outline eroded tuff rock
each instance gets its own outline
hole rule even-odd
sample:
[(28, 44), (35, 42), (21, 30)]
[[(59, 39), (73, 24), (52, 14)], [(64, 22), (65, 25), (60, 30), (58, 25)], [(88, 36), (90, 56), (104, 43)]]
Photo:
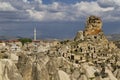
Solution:
[[(24, 66), (20, 67), (19, 65), (19, 70), (21, 70), (21, 73), (23, 77), (23, 80), (70, 80), (72, 79), (70, 78), (75, 79), (79, 78), (80, 74), (80, 70), (79, 67), (76, 67), (77, 63), (76, 65), (71, 62), (67, 61), (65, 58), (61, 57), (56, 57), (52, 55), (53, 56), (49, 55), (51, 56), (44, 55), (42, 52), (41, 54), (37, 54), (37, 58), (34, 60), (32, 60), (30, 61), (31, 65), (29, 64), (30, 65), (23, 63), (20, 62), (17, 64), (22, 65)], [(28, 59), (25, 59), (27, 60), (23, 62), (28, 62), (29, 59), (30, 58), (30, 59), (34, 59), (33, 56), (30, 57), (27, 57)], [(25, 60), (24, 58), (23, 56), (23, 60)], [(76, 70), (76, 71), (74, 70), (75, 68)]]
[(75, 46), (79, 48), (82, 53), (87, 53), (85, 52), (94, 53), (100, 52), (99, 53), (106, 50), (109, 51), (111, 51), (113, 49), (115, 50), (117, 48), (115, 44), (113, 42), (109, 41), (108, 40), (104, 34), (102, 30), (102, 22), (100, 18), (95, 16), (91, 16), (87, 18), (85, 30), (83, 31), (81, 31), (77, 32), (77, 34), (75, 38), (73, 43), (78, 43), (73, 46)]
[(91, 40), (93, 37), (94, 40), (98, 38), (97, 37), (100, 39), (104, 39), (105, 38), (106, 39), (102, 30), (102, 21), (99, 17), (95, 16), (91, 16), (87, 18), (85, 30), (83, 31), (79, 31), (76, 36), (75, 38), (75, 42), (77, 40), (78, 42), (79, 38), (81, 40), (86, 40), (90, 38)]
[(90, 35), (95, 35), (102, 31), (102, 22), (100, 18), (96, 16), (92, 16), (88, 17), (88, 18), (86, 22), (85, 32), (85, 36)]
[(13, 62), (11, 60), (7, 59), (1, 59), (0, 62), (0, 80), (23, 80), (23, 79), (17, 68)]

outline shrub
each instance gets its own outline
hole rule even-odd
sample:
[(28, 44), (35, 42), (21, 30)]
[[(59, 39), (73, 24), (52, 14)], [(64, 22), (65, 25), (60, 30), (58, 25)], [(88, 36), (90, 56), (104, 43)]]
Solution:
[(19, 40), (22, 44), (23, 45), (28, 42), (32, 42), (32, 39), (28, 38), (20, 38)]

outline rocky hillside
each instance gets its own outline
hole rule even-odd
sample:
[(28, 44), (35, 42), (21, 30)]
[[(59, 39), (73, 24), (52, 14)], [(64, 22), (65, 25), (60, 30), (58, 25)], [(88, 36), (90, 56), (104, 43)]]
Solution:
[[(15, 64), (9, 59), (1, 59), (0, 62), (1, 67), (0, 68), (0, 80), (120, 80), (120, 49), (112, 42), (107, 40), (107, 39), (102, 30), (102, 21), (99, 17), (95, 16), (91, 16), (87, 18), (85, 29), (82, 31), (77, 32), (77, 33), (74, 40), (70, 40), (62, 41), (58, 42), (56, 45), (52, 45), (46, 50), (42, 50), (42, 52), (40, 52), (40, 51), (42, 47), (39, 47), (40, 45), (33, 44), (35, 45), (33, 46), (23, 46), (22, 51), (15, 55), (19, 56), (19, 58), (16, 64)], [(31, 51), (30, 49), (31, 47)]]

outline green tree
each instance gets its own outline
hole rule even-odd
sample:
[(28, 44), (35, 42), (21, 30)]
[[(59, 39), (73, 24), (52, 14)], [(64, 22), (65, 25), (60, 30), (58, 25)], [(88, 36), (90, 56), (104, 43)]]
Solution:
[(20, 38), (19, 40), (22, 44), (23, 46), (25, 43), (32, 42), (32, 39), (28, 38)]

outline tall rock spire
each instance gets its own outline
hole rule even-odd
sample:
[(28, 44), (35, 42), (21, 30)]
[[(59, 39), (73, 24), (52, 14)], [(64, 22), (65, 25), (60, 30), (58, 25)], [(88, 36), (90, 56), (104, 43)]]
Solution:
[(92, 16), (88, 17), (88, 18), (86, 22), (86, 24), (85, 31), (84, 31), (86, 36), (89, 35), (93, 35), (100, 34), (98, 33), (102, 31), (102, 19), (101, 21), (100, 17), (95, 16)]

